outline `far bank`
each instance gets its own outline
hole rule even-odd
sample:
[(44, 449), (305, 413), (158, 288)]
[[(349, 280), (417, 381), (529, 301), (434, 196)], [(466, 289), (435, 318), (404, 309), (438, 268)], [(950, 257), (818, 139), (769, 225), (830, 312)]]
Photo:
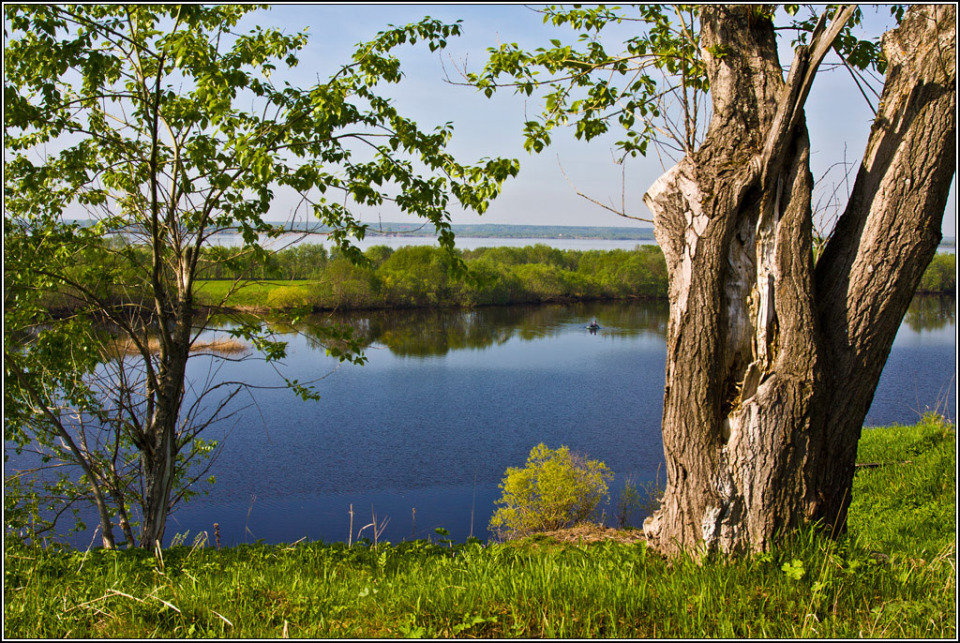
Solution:
[[(453, 256), (435, 246), (373, 246), (349, 256), (320, 244), (302, 243), (279, 251), (255, 253), (235, 246), (210, 246), (204, 250), (196, 281), (196, 299), (206, 307), (254, 312), (306, 312), (420, 308), (467, 308), (504, 305), (652, 299), (666, 300), (668, 279), (663, 253), (656, 245), (636, 245), (631, 249), (593, 250), (564, 250), (540, 243), (521, 247), (505, 246), (458, 250)], [(100, 298), (123, 304), (144, 290), (137, 285), (137, 263), (148, 261), (147, 248), (128, 247), (121, 258), (106, 250), (79, 258), (79, 262), (97, 265), (118, 275)], [(923, 294), (955, 294), (955, 254), (937, 254), (927, 269), (917, 292)], [(56, 313), (71, 314), (76, 305), (67, 288), (46, 297), (47, 307)]]

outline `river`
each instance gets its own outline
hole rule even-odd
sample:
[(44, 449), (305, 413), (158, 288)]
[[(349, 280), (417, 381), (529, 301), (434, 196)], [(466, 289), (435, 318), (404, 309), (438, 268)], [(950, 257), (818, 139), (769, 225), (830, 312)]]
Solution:
[[(655, 241), (648, 239), (614, 239), (568, 238), (476, 237), (456, 236), (456, 248), (463, 250), (472, 250), (483, 247), (521, 247), (541, 244), (561, 250), (633, 250), (636, 246), (655, 245)], [(384, 245), (394, 249), (406, 246), (420, 246), (424, 245), (439, 246), (435, 236), (412, 236), (408, 234), (397, 233), (393, 235), (370, 235), (359, 241), (352, 239), (352, 243), (364, 251), (373, 246)], [(279, 250), (298, 245), (311, 243), (325, 245), (328, 249), (332, 246), (326, 239), (326, 235), (285, 234), (264, 242), (264, 247), (273, 250)], [(211, 243), (224, 246), (238, 246), (242, 244), (242, 238), (239, 234), (221, 233), (211, 238)], [(938, 246), (937, 253), (954, 253), (956, 249), (952, 240)]]
[[(213, 523), (219, 523), (223, 543), (295, 541), (299, 539), (347, 540), (354, 509), (352, 539), (364, 525), (389, 519), (380, 538), (392, 541), (435, 536), (435, 528), (445, 528), (452, 538), (490, 537), (486, 530), (506, 467), (522, 466), (530, 449), (541, 441), (553, 449), (561, 445), (605, 463), (616, 473), (605, 515), (611, 523), (616, 497), (628, 478), (641, 487), (663, 482), (660, 428), (667, 308), (663, 301), (481, 308), (476, 310), (385, 311), (316, 317), (280, 337), (289, 343), (281, 374), (304, 382), (318, 378), (319, 402), (303, 402), (288, 390), (263, 388), (241, 395), (243, 407), (230, 421), (211, 427), (205, 437), (222, 439), (223, 450), (211, 469), (217, 480), (208, 493), (178, 508), (168, 524), (167, 541), (177, 533), (212, 532)], [(918, 297), (899, 331), (865, 424), (872, 426), (915, 422), (924, 409), (936, 407), (955, 420), (955, 300)], [(256, 386), (275, 386), (282, 383), (275, 368), (253, 358), (231, 363), (200, 355), (190, 361), (188, 377), (193, 384), (241, 379)], [(326, 355), (316, 332), (318, 325), (333, 320), (354, 326), (367, 341), (367, 365), (341, 365)], [(92, 537), (90, 531), (68, 538), (75, 546), (86, 547)], [(595, 318), (602, 328), (593, 335), (585, 327)], [(638, 525), (643, 515), (635, 511), (631, 522)]]

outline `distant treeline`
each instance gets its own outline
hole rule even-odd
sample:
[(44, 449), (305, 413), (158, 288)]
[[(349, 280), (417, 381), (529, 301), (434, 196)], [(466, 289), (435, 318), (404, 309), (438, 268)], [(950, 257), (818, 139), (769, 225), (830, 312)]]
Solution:
[(240, 278), (274, 282), (270, 287), (245, 288), (230, 296), (226, 305), (278, 308), (307, 307), (316, 309), (401, 307), (466, 306), (596, 299), (665, 298), (667, 290), (666, 266), (661, 250), (655, 246), (639, 246), (633, 250), (560, 250), (541, 244), (519, 248), (500, 247), (458, 251), (468, 269), (467, 275), (455, 276), (449, 271), (450, 257), (442, 249), (426, 246), (401, 247), (395, 250), (385, 246), (374, 246), (365, 251), (366, 265), (355, 265), (342, 255), (328, 252), (323, 246), (304, 244), (263, 257), (234, 257), (237, 249), (214, 247), (206, 249), (206, 281), (200, 291), (202, 299), (211, 303), (226, 293), (231, 281)]
[[(654, 245), (637, 246), (632, 250), (561, 250), (541, 244), (522, 247), (495, 247), (456, 251), (468, 270), (465, 275), (450, 271), (451, 256), (434, 246), (407, 246), (395, 249), (380, 245), (365, 250), (359, 266), (337, 251), (318, 244), (303, 244), (273, 253), (242, 251), (238, 247), (208, 246), (203, 251), (197, 286), (197, 299), (205, 304), (250, 309), (355, 309), (498, 305), (532, 303), (667, 297), (667, 270), (661, 249)], [(132, 300), (146, 295), (145, 275), (149, 275), (150, 255), (144, 246), (120, 246), (108, 241), (103, 249), (92, 249), (71, 258), (72, 266), (65, 269), (103, 300)], [(921, 293), (956, 294), (956, 255), (938, 253), (928, 267), (917, 291)], [(68, 290), (59, 290), (46, 293), (48, 309), (69, 312), (78, 304)]]
[[(632, 250), (560, 250), (541, 244), (523, 247), (497, 247), (457, 251), (469, 270), (466, 276), (453, 276), (449, 270), (449, 256), (439, 248), (427, 246), (400, 247), (373, 246), (364, 253), (365, 265), (356, 265), (335, 251), (331, 252), (321, 245), (304, 244), (265, 256), (239, 255), (235, 248), (208, 247), (200, 299), (211, 303), (222, 301), (237, 278), (259, 281), (228, 296), (225, 304), (236, 307), (337, 309), (497, 305), (559, 301), (646, 298), (667, 298), (667, 273), (662, 251), (656, 246), (638, 246)], [(937, 254), (925, 274), (918, 291), (925, 293), (955, 293), (955, 254)]]
[[(464, 238), (507, 238), (556, 239), (630, 240), (655, 241), (653, 229), (649, 227), (631, 227), (535, 225), (496, 224), (452, 224), (452, 230), (456, 236)], [(434, 236), (433, 226), (415, 223), (389, 222), (367, 223), (367, 237), (386, 236)], [(289, 221), (271, 223), (276, 227), (291, 233), (325, 234), (331, 232), (332, 228), (316, 221)], [(92, 225), (95, 221), (88, 219), (75, 219), (72, 221), (82, 226)]]

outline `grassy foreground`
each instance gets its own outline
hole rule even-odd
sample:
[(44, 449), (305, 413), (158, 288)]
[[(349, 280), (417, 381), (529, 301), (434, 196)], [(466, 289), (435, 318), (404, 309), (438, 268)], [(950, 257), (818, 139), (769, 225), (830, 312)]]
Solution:
[(644, 545), (609, 542), (586, 544), (560, 543), (542, 536), (505, 544), (407, 542), (393, 545), (299, 543), (294, 545), (245, 545), (219, 551), (202, 545), (173, 547), (160, 553), (40, 550), (8, 542), (5, 551), (4, 637), (388, 637), (407, 636), (430, 637), (934, 637), (955, 638), (955, 429), (932, 415), (915, 426), (864, 430), (857, 461), (885, 464), (857, 469), (849, 534), (835, 543), (808, 532), (794, 535), (772, 552), (732, 560), (719, 556), (665, 561)]

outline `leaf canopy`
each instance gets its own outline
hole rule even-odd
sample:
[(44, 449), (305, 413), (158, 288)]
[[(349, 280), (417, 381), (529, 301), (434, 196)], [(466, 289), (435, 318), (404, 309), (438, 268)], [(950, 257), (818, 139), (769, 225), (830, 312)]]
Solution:
[[(549, 45), (526, 51), (513, 42), (490, 48), (488, 61), (480, 72), (467, 74), (467, 81), (489, 97), (506, 86), (523, 95), (542, 94), (543, 108), (535, 119), (524, 121), (525, 150), (539, 153), (551, 143), (551, 130), (570, 125), (576, 138), (588, 141), (616, 130), (624, 134), (615, 144), (623, 158), (647, 154), (650, 142), (667, 151), (685, 153), (696, 147), (707, 125), (709, 105), (705, 98), (709, 86), (700, 38), (699, 5), (642, 5), (618, 7), (574, 5), (570, 7), (550, 6), (541, 10), (544, 23), (574, 30), (574, 44), (566, 44), (558, 38), (550, 39)], [(858, 7), (833, 46), (834, 50), (851, 70), (884, 73), (885, 65), (878, 39), (865, 39), (858, 35), (864, 16)], [(793, 46), (804, 46), (818, 19), (818, 13), (812, 8), (801, 10), (801, 5), (785, 5), (786, 22), (779, 28), (794, 33)], [(774, 20), (774, 10), (765, 6), (756, 6), (757, 20)], [(890, 6), (891, 14), (899, 21), (904, 9), (901, 5)], [(832, 15), (839, 5), (829, 5), (820, 9)], [(720, 59), (727, 52), (710, 50), (709, 54)]]

